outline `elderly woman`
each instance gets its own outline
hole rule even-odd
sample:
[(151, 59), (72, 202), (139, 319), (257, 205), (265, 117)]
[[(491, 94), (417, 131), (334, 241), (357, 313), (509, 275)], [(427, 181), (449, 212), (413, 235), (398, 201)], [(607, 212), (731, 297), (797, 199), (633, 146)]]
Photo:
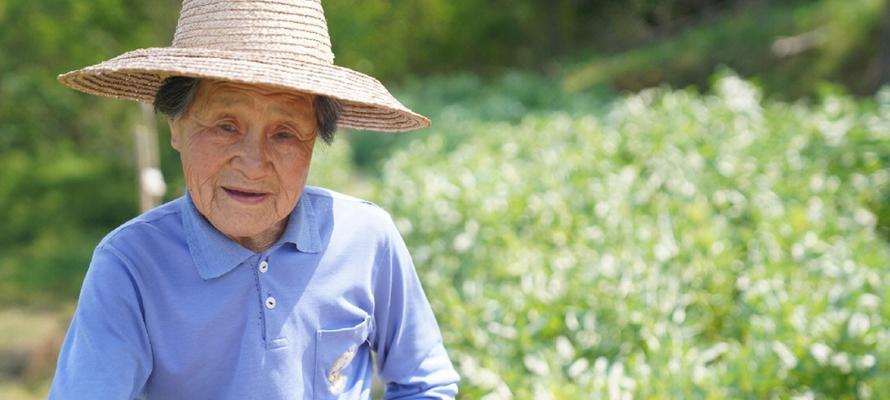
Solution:
[(53, 399), (367, 399), (370, 393), (373, 353), (387, 398), (454, 398), (458, 378), (445, 351), (437, 324), (406, 248), (388, 213), (368, 202), (305, 185), (316, 138), (331, 142), (337, 125), (369, 130), (402, 131), (425, 127), (430, 121), (399, 104), (375, 79), (334, 65), (324, 16), (319, 0), (255, 1), (184, 0), (172, 47), (136, 50), (96, 65), (60, 76), (61, 83), (92, 94), (152, 102), (169, 119), (172, 146), (180, 153), (187, 189), (185, 195), (129, 221), (105, 237), (96, 248), (59, 360), (50, 395)]

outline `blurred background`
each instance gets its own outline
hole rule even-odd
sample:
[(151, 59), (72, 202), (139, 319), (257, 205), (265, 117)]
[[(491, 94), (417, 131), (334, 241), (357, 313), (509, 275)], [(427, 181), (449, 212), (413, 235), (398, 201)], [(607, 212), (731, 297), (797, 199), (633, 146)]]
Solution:
[[(512, 0), (324, 0), (337, 63), (379, 77), (408, 106), (433, 118), (433, 127), (410, 135), (341, 131), (333, 146), (318, 145), (310, 182), (376, 202), (392, 213), (409, 246), (462, 381), (462, 399), (716, 398), (882, 399), (890, 390), (890, 123), (890, 66), (890, 0)], [(170, 148), (166, 123), (151, 115), (146, 119), (137, 104), (89, 96), (60, 86), (55, 76), (137, 48), (169, 45), (181, 3), (173, 0), (1, 0), (0, 5), (0, 374), (0, 399), (45, 399), (58, 351), (94, 246), (106, 233), (140, 212), (139, 163), (157, 158), (167, 191), (154, 175), (154, 189), (168, 201), (184, 191), (178, 156)], [(160, 151), (137, 158), (136, 138), (156, 123)]]

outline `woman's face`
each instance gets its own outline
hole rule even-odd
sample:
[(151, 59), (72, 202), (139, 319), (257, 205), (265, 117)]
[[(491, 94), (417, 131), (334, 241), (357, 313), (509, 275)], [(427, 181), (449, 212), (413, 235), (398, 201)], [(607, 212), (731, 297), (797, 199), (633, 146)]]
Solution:
[(202, 80), (189, 108), (179, 117), (171, 121), (171, 144), (180, 153), (186, 185), (197, 208), (213, 226), (227, 236), (256, 251), (257, 244), (269, 246), (279, 237), (305, 186), (316, 135), (316, 118), (311, 95), (252, 85), (220, 81)]

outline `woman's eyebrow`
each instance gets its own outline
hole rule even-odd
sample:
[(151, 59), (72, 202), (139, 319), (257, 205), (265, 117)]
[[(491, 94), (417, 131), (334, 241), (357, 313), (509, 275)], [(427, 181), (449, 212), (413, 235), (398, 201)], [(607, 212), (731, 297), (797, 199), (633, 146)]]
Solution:
[(207, 104), (208, 105), (217, 105), (225, 107), (246, 105), (247, 106), (253, 106), (253, 99), (248, 96), (233, 94), (221, 94), (223, 95), (211, 96)]
[(289, 99), (284, 102), (280, 102), (275, 104), (270, 107), (270, 111), (290, 119), (299, 120), (307, 116), (312, 117), (312, 103), (306, 99), (300, 98), (295, 99)]

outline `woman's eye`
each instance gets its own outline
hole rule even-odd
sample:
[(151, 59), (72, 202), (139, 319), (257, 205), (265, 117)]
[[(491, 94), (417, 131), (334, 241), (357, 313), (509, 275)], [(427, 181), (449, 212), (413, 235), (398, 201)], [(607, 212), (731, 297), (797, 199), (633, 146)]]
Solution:
[(218, 126), (220, 129), (226, 132), (232, 133), (236, 133), (238, 131), (236, 126), (232, 124), (228, 123), (223, 123)]
[(286, 131), (281, 131), (276, 133), (275, 132), (274, 137), (277, 139), (289, 139), (295, 137), (295, 135), (290, 132)]

